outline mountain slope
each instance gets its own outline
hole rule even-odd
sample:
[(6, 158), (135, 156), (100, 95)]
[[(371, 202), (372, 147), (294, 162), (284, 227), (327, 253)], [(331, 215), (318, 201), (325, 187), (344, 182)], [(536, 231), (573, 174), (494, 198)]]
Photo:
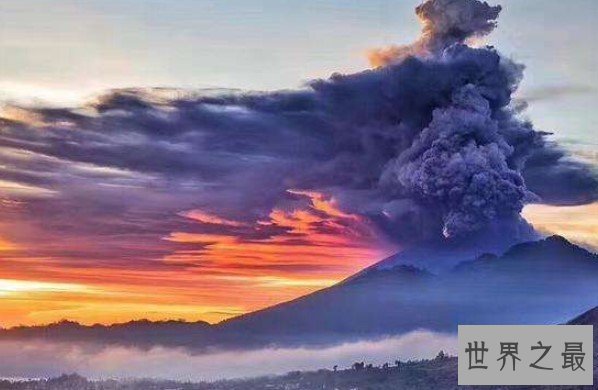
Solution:
[(244, 332), (257, 338), (288, 341), (314, 339), (356, 338), (396, 334), (422, 328), (440, 331), (454, 332), (458, 324), (502, 324), (557, 323), (598, 304), (598, 256), (570, 243), (562, 237), (554, 236), (543, 240), (515, 245), (502, 256), (485, 255), (473, 261), (464, 262), (449, 272), (437, 275), (409, 266), (401, 265), (389, 268), (372, 267), (332, 287), (298, 299), (224, 322), (219, 327), (227, 331)]
[[(575, 318), (568, 322), (567, 324), (574, 325), (591, 325), (598, 328), (598, 306), (594, 307), (596, 308), (591, 309)], [(598, 340), (598, 332), (594, 332), (594, 336), (595, 340)], [(598, 353), (598, 348), (594, 351)]]

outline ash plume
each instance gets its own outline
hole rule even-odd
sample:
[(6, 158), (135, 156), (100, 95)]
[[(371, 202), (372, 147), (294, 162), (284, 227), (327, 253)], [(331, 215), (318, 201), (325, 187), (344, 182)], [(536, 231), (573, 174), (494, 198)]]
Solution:
[[(114, 218), (96, 219), (98, 213), (117, 215), (146, 206), (154, 208), (151, 223), (144, 219), (137, 228), (128, 224), (119, 229), (136, 229), (150, 237), (164, 237), (179, 222), (163, 217), (180, 211), (184, 204), (245, 225), (260, 221), (276, 207), (297, 208), (297, 198), (287, 190), (316, 191), (335, 198), (343, 212), (361, 215), (374, 223), (392, 239), (403, 244), (432, 239), (460, 238), (489, 231), (500, 231), (505, 240), (516, 241), (534, 234), (519, 214), (526, 203), (583, 204), (597, 200), (598, 186), (595, 168), (573, 160), (543, 132), (519, 117), (511, 99), (522, 78), (523, 66), (501, 56), (494, 47), (471, 48), (466, 44), (469, 38), (486, 35), (494, 28), (501, 7), (474, 0), (428, 0), (415, 10), (424, 23), (422, 36), (413, 45), (390, 52), (376, 69), (312, 81), (302, 90), (259, 93), (234, 91), (114, 90), (84, 107), (73, 109), (21, 108), (20, 116), (3, 118), (0, 147), (28, 155), (26, 160), (7, 152), (0, 154), (1, 178), (33, 188), (52, 189), (53, 196), (18, 195), (28, 203), (32, 220), (43, 220), (44, 226), (59, 226), (80, 235), (113, 229)], [(78, 207), (76, 222), (59, 210)]]

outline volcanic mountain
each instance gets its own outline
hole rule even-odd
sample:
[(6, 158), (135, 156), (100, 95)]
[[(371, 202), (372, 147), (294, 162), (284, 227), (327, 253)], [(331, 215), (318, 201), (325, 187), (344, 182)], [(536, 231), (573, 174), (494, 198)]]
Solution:
[(233, 348), (273, 345), (327, 344), (341, 341), (380, 337), (400, 334), (419, 329), (447, 332), (455, 332), (458, 324), (544, 324), (561, 323), (598, 304), (598, 256), (571, 243), (558, 235), (541, 240), (514, 245), (501, 255), (486, 254), (473, 259), (463, 258), (459, 264), (448, 271), (436, 274), (421, 268), (417, 257), (410, 260), (405, 254), (400, 255), (401, 263), (389, 266), (397, 258), (387, 259), (333, 286), (294, 300), (228, 320), (213, 326), (204, 323), (186, 324), (178, 322), (134, 322), (122, 325), (88, 327), (66, 322), (45, 327), (17, 328), (0, 332), (0, 339), (42, 338), (57, 341), (95, 341), (105, 343), (145, 346), (158, 345), (186, 346), (192, 348), (224, 347)]
[(390, 267), (387, 259), (336, 285), (290, 302), (238, 317), (220, 324), (219, 327), (228, 331), (243, 332), (258, 338), (294, 341), (304, 340), (313, 335), (319, 338), (358, 338), (397, 334), (423, 328), (438, 331), (455, 332), (458, 324), (540, 324), (561, 322), (598, 304), (598, 256), (569, 242), (562, 237), (554, 236), (542, 240), (514, 245), (500, 256), (488, 254), (469, 260), (465, 259), (449, 271), (435, 275), (418, 267), (418, 259), (401, 256), (401, 263)]

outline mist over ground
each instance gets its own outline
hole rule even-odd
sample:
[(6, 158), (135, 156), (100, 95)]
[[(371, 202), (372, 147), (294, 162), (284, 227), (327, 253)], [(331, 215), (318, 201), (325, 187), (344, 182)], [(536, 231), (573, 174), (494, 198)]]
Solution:
[(322, 368), (331, 368), (336, 365), (341, 368), (349, 367), (355, 362), (365, 361), (376, 364), (391, 363), (397, 360), (432, 358), (441, 350), (456, 354), (456, 335), (417, 331), (405, 335), (371, 341), (359, 341), (323, 348), (271, 348), (194, 354), (183, 348), (173, 348), (157, 347), (146, 350), (125, 347), (103, 346), (95, 344), (57, 343), (39, 341), (19, 342), (0, 341), (0, 376), (12, 378), (44, 378), (74, 372), (93, 379), (145, 377), (197, 381), (249, 377), (284, 373), (296, 370), (316, 370)]

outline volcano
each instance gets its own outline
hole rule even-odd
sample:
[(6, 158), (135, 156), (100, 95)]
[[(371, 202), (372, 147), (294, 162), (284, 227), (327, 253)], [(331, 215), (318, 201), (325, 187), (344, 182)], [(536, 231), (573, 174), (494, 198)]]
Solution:
[(560, 323), (598, 304), (598, 256), (573, 244), (558, 235), (541, 240), (514, 245), (502, 255), (486, 254), (473, 259), (464, 259), (456, 266), (445, 272), (434, 274), (421, 267), (429, 259), (420, 260), (421, 251), (413, 251), (419, 255), (409, 258), (409, 252), (393, 256), (331, 287), (289, 302), (223, 322), (218, 327), (226, 332), (243, 333), (264, 342), (273, 341), (290, 343), (308, 340), (356, 339), (399, 334), (419, 329), (426, 329), (443, 332), (456, 332), (458, 324), (543, 324)]

